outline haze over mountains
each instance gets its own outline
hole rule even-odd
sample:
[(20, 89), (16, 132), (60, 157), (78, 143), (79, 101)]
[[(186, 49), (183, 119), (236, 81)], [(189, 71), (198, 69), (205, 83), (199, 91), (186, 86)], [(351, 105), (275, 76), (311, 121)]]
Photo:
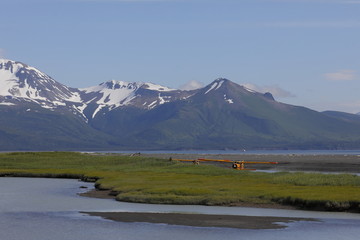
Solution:
[(329, 111), (321, 113), (307, 108), (277, 102), (270, 93), (263, 94), (251, 90), (225, 79), (217, 79), (203, 88), (190, 91), (177, 90), (150, 83), (130, 83), (119, 81), (108, 81), (96, 86), (81, 89), (71, 88), (57, 82), (46, 74), (21, 62), (0, 59), (0, 150), (88, 150), (197, 149), (340, 149), (360, 148), (360, 115)]

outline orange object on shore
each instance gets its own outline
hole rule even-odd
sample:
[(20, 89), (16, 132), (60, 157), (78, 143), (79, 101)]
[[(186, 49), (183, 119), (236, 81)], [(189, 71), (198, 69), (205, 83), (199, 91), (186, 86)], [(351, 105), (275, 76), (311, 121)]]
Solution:
[(181, 161), (185, 161), (192, 162), (197, 165), (201, 162), (199, 161), (210, 162), (217, 162), (228, 163), (232, 163), (232, 168), (236, 170), (256, 170), (254, 169), (247, 169), (245, 168), (245, 164), (278, 164), (278, 162), (263, 162), (245, 161), (235, 161), (223, 159), (210, 159), (200, 158), (196, 160), (180, 159), (175, 159), (173, 160)]

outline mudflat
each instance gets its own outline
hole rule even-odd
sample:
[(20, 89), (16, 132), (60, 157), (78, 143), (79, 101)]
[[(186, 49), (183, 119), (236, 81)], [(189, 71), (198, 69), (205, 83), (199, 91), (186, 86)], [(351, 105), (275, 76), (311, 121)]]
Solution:
[[(303, 171), (326, 172), (349, 173), (360, 173), (360, 155), (308, 155), (286, 154), (277, 155), (267, 154), (171, 154), (165, 153), (167, 154), (142, 154), (140, 155), (151, 157), (167, 159), (185, 159), (194, 160), (199, 158), (218, 159), (223, 159), (235, 161), (245, 160), (246, 161), (262, 161), (277, 162), (280, 163), (275, 165), (271, 164), (247, 164), (246, 168), (252, 169), (282, 171)], [(199, 164), (215, 164), (222, 167), (231, 167), (228, 163), (216, 163), (202, 162)]]
[(287, 223), (297, 221), (316, 221), (312, 219), (297, 218), (277, 217), (240, 216), (236, 215), (219, 215), (197, 214), (166, 213), (148, 213), (126, 212), (82, 212), (93, 216), (97, 216), (114, 221), (127, 222), (136, 222), (159, 223), (174, 225), (205, 227), (224, 227), (229, 228), (252, 229), (277, 229), (286, 227), (283, 223)]

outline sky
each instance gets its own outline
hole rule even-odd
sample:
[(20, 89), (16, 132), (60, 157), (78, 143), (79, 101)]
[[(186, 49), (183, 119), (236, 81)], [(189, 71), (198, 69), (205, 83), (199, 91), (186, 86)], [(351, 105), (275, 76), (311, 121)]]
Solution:
[(130, 82), (150, 82), (173, 88), (188, 89), (207, 85), (217, 78), (222, 77), (261, 92), (270, 91), (278, 101), (290, 104), (303, 106), (319, 111), (332, 110), (353, 113), (360, 113), (360, 0), (10, 0), (0, 0), (0, 57), (23, 62), (44, 72), (59, 82), (71, 87), (82, 88), (97, 85), (108, 80), (118, 80)]

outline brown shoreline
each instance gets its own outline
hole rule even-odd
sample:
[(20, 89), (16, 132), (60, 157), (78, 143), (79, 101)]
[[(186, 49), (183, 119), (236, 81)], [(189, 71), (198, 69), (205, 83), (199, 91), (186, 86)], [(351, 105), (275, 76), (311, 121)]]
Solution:
[(296, 221), (318, 221), (314, 219), (300, 218), (274, 217), (242, 216), (236, 215), (219, 215), (197, 214), (169, 213), (160, 213), (128, 212), (81, 212), (92, 216), (96, 216), (115, 221), (124, 222), (135, 222), (158, 223), (173, 225), (201, 227), (223, 227), (228, 228), (251, 229), (277, 229), (286, 228), (286, 225), (280, 223), (288, 223)]

